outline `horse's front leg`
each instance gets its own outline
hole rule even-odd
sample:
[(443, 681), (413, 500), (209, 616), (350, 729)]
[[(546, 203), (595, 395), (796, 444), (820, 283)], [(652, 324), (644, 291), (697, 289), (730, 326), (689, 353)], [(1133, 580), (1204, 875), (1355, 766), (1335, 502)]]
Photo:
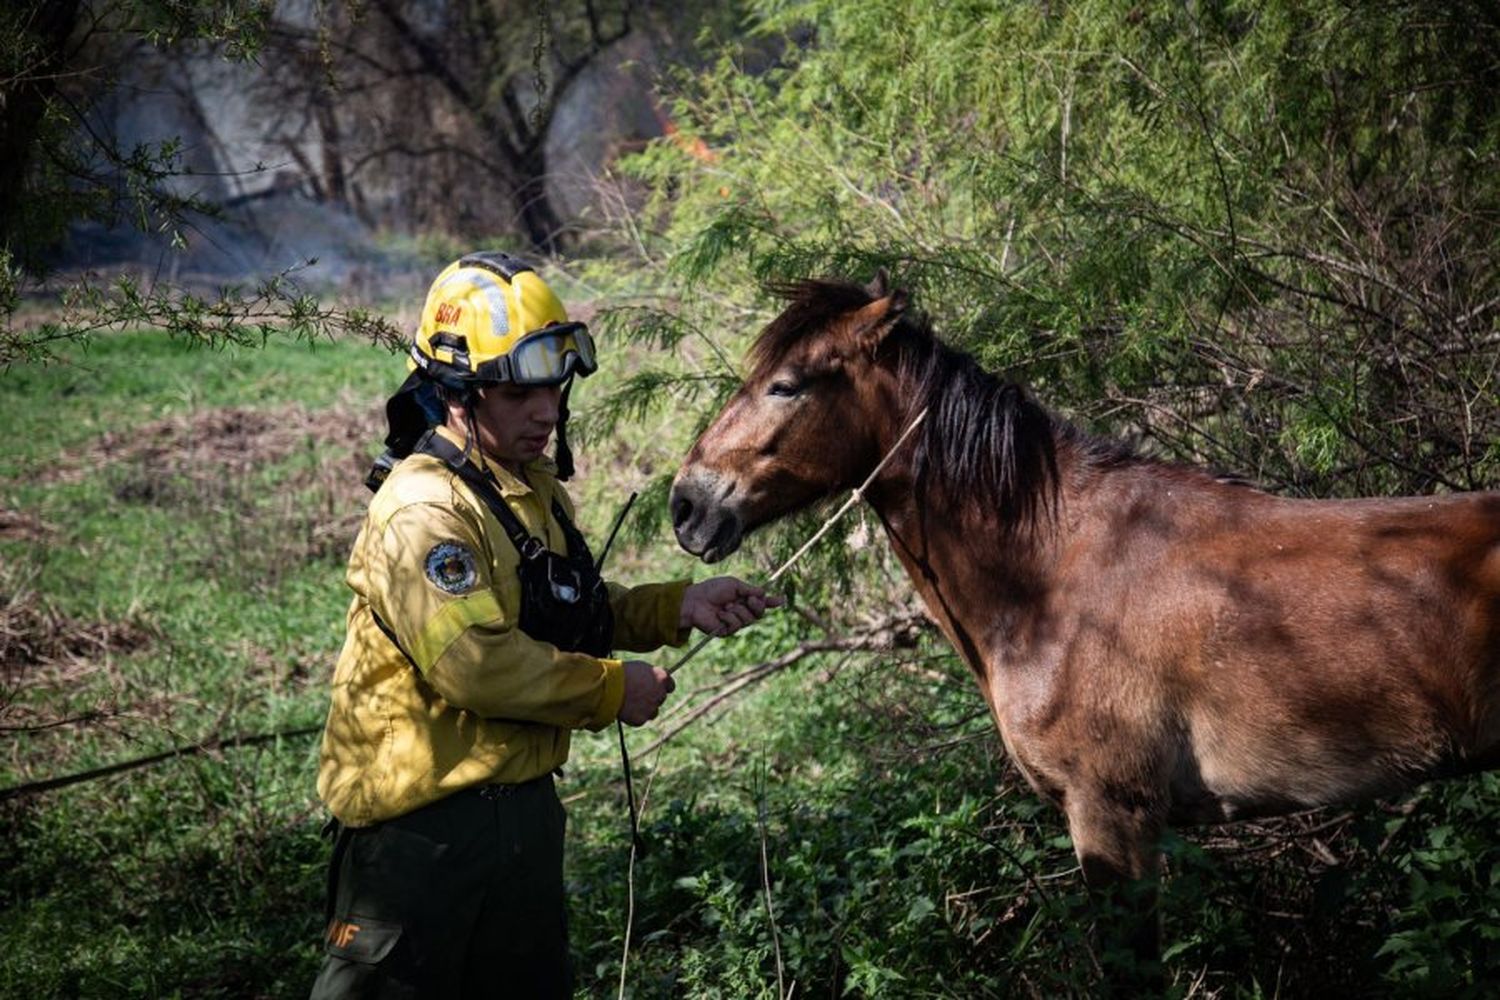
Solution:
[(1090, 894), (1099, 905), (1093, 935), (1109, 976), (1133, 992), (1160, 991), (1161, 981), (1159, 917), (1156, 906), (1159, 845), (1166, 814), (1165, 801), (1149, 794), (1125, 798), (1114, 789), (1067, 788), (1064, 802), (1070, 833)]

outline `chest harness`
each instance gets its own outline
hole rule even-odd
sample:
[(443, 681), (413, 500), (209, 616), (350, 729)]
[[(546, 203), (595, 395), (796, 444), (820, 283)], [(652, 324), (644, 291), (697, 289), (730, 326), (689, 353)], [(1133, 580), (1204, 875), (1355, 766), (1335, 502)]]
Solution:
[[(471, 488), (496, 518), (520, 557), (517, 570), (521, 586), (519, 629), (535, 640), (550, 643), (562, 651), (581, 652), (597, 657), (609, 657), (613, 643), (614, 621), (609, 595), (585, 539), (554, 496), (551, 509), (564, 534), (567, 553), (553, 552), (542, 540), (530, 534), (503, 499), (493, 477), (468, 460), (456, 444), (430, 430), (413, 445), (412, 452), (436, 457)], [(394, 643), (393, 631), (377, 618), (376, 623)]]

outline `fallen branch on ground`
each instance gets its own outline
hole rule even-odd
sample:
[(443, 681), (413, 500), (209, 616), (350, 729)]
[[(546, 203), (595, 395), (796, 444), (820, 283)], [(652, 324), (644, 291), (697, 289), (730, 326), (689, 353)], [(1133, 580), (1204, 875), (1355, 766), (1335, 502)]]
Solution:
[(0, 803), (16, 798), (32, 795), (147, 766), (175, 758), (191, 756), (212, 751), (257, 745), (283, 739), (320, 733), (324, 727), (319, 725), (259, 734), (245, 734), (219, 739), (212, 739), (175, 748), (155, 754), (77, 773), (23, 784), (0, 790)]

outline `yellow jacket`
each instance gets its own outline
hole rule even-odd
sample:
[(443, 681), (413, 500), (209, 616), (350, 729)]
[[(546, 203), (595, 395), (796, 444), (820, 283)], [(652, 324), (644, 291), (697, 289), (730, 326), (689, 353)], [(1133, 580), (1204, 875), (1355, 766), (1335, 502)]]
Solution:
[[(322, 743), (317, 791), (340, 822), (357, 828), (398, 816), (472, 785), (493, 782), (518, 783), (549, 773), (567, 760), (571, 728), (600, 729), (616, 718), (623, 696), (622, 661), (568, 652), (529, 637), (517, 628), (521, 597), (517, 552), (484, 502), (437, 458), (418, 453), (400, 462), (373, 499), (350, 558), (347, 581), (356, 594), (347, 614), (347, 636), (334, 673), (331, 706)], [(616, 647), (644, 651), (687, 638), (677, 627), (685, 581), (626, 589), (610, 583)], [(545, 459), (527, 465), (525, 481), (492, 464), (503, 498), (528, 530), (555, 551), (566, 551), (566, 542), (551, 509), (555, 495), (571, 518), (572, 504), (555, 477), (555, 467)], [(401, 650), (379, 629), (374, 613), (396, 634)]]

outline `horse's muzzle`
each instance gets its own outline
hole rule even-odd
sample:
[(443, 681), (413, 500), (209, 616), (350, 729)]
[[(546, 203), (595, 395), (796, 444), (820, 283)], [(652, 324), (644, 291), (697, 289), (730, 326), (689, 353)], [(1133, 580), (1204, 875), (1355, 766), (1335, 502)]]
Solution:
[(726, 501), (733, 490), (733, 484), (713, 473), (696, 470), (684, 470), (673, 485), (669, 506), (677, 539), (683, 549), (709, 563), (717, 562), (732, 553), (738, 548), (743, 536), (743, 521)]

